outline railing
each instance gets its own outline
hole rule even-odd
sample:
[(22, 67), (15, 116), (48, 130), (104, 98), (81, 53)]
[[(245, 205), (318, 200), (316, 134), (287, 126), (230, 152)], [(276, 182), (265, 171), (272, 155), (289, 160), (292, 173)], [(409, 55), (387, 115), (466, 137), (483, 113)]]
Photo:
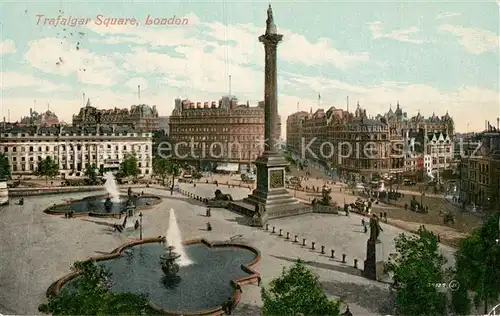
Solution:
[(492, 308), (490, 312), (487, 314), (492, 316), (499, 315), (500, 315), (500, 304), (497, 304), (496, 306)]

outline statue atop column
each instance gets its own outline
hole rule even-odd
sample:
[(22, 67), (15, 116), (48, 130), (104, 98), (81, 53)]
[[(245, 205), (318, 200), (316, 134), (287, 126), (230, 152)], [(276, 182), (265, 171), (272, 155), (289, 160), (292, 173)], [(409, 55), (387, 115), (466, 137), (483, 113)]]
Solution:
[(267, 15), (268, 17), (266, 21), (266, 34), (277, 34), (277, 28), (274, 22), (272, 8), (271, 9), (271, 4), (269, 4), (269, 7), (267, 11)]

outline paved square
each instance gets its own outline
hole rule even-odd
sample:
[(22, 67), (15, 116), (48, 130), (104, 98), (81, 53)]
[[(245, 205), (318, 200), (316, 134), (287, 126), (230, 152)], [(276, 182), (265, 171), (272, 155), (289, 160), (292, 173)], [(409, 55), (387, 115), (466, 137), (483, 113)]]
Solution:
[[(386, 311), (389, 297), (388, 285), (367, 280), (360, 276), (360, 271), (352, 268), (354, 258), (358, 258), (360, 270), (364, 260), (368, 235), (362, 232), (361, 217), (355, 215), (347, 216), (315, 214), (272, 220), (268, 223), (276, 228), (277, 233), (281, 228), (284, 236), (288, 233), (307, 239), (308, 248), (301, 246), (262, 229), (238, 224), (240, 216), (223, 209), (213, 209), (211, 218), (206, 218), (204, 206), (177, 193), (171, 196), (169, 191), (151, 188), (144, 191), (164, 197), (163, 202), (143, 212), (144, 236), (166, 235), (170, 207), (175, 210), (184, 239), (203, 237), (213, 241), (226, 241), (237, 234), (243, 236), (237, 241), (250, 244), (261, 250), (262, 258), (257, 268), (262, 274), (263, 286), (280, 274), (283, 266), (287, 266), (300, 257), (318, 274), (327, 294), (345, 299), (355, 315), (381, 315)], [(45, 214), (42, 210), (55, 203), (62, 203), (68, 194), (25, 198), (24, 206), (12, 205), (0, 209), (0, 313), (14, 314), (36, 314), (38, 305), (45, 297), (45, 291), (51, 283), (68, 272), (72, 263), (103, 252), (108, 252), (132, 238), (138, 238), (138, 231), (121, 235), (115, 232), (105, 223), (114, 223), (120, 220), (89, 218), (66, 219)], [(242, 302), (235, 311), (235, 315), (259, 315), (260, 290), (256, 285), (243, 286)], [(381, 236), (387, 255), (394, 250), (393, 238), (403, 231), (383, 224)], [(192, 184), (181, 184), (181, 188), (194, 192), (200, 196), (213, 197), (216, 186), (199, 184), (194, 188)], [(230, 193), (236, 200), (249, 194), (249, 189), (220, 187), (222, 193)], [(442, 251), (448, 258), (453, 253), (452, 248), (442, 246)], [(71, 194), (71, 198), (78, 198), (101, 193), (91, 193)], [(342, 264), (339, 259), (342, 253), (347, 253), (347, 264)], [(207, 221), (211, 222), (213, 229), (210, 233), (204, 229)], [(337, 259), (328, 258), (330, 249), (335, 249)], [(319, 254), (320, 246), (325, 245), (326, 256)], [(311, 241), (316, 242), (316, 251), (309, 250)]]

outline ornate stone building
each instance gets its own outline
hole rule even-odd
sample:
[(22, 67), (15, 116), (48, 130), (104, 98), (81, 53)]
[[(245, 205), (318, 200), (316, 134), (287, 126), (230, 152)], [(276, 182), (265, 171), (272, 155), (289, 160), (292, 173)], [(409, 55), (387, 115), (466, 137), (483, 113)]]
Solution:
[(49, 156), (55, 158), (59, 165), (59, 172), (62, 177), (83, 176), (84, 171), (87, 164), (95, 164), (103, 172), (117, 170), (126, 153), (134, 152), (138, 159), (138, 166), (143, 177), (152, 174), (152, 134), (130, 129), (126, 127), (99, 126), (93, 127), (65, 127), (59, 126), (49, 127), (33, 126), (23, 127), (11, 126), (0, 131), (0, 150), (7, 155), (12, 168), (12, 175), (32, 175), (37, 168), (39, 162)]
[(21, 119), (21, 123), (25, 125), (31, 125), (52, 126), (57, 125), (59, 124), (59, 120), (56, 114), (48, 109), (46, 112), (40, 114), (32, 109), (30, 109), (30, 113), (29, 116), (24, 117)]
[(478, 151), (473, 150), (470, 154), (462, 158), (460, 165), (460, 199), (467, 204), (475, 205), (493, 211), (498, 211), (498, 207), (500, 200), (500, 130), (497, 123), (497, 128), (487, 125), (487, 129), (479, 135), (481, 139), (481, 145)]
[(320, 109), (306, 116), (303, 112), (292, 114), (287, 120), (287, 143), (290, 150), (304, 157), (321, 161), (330, 167), (339, 169), (341, 175), (351, 174), (366, 177), (380, 176), (402, 171), (403, 167), (401, 160), (391, 146), (390, 129), (385, 118), (378, 119), (368, 118), (366, 111), (358, 104), (354, 113), (332, 107), (326, 111)]
[(398, 101), (396, 110), (393, 112), (391, 107), (387, 113), (376, 117), (386, 119), (390, 127), (391, 141), (395, 143), (403, 143), (405, 146), (405, 160), (404, 162), (406, 171), (416, 171), (417, 161), (423, 158), (430, 159), (430, 170), (438, 176), (439, 172), (452, 167), (454, 147), (453, 136), (455, 131), (454, 122), (448, 112), (442, 117), (436, 116), (434, 112), (431, 117), (425, 118), (419, 111), (417, 115), (409, 118), (406, 112), (403, 112)]
[(126, 125), (145, 132), (151, 132), (159, 129), (159, 118), (156, 106), (152, 107), (146, 104), (132, 105), (130, 109), (120, 109), (116, 108), (112, 109), (98, 109), (92, 106), (89, 99), (85, 107), (82, 107), (77, 115), (73, 115), (72, 126), (94, 126), (98, 124), (112, 125), (117, 126)]
[[(238, 100), (234, 97), (225, 96), (218, 101), (204, 102), (193, 102), (189, 100), (176, 99), (174, 110), (169, 118), (170, 138), (174, 147), (174, 156), (180, 161), (212, 168), (217, 164), (226, 163), (237, 164), (240, 170), (247, 170), (263, 150), (264, 140), (264, 107), (262, 102), (257, 106), (251, 106), (247, 103), (238, 105)], [(280, 136), (281, 124), (278, 124), (277, 129)]]

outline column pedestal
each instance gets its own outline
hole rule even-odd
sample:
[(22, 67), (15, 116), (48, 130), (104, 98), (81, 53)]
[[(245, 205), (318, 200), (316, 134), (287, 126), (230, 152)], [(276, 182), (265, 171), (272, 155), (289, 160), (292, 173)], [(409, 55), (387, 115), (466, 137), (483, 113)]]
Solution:
[(311, 213), (313, 207), (300, 202), (289, 193), (285, 186), (285, 169), (289, 164), (287, 160), (278, 153), (266, 152), (254, 162), (257, 168), (257, 188), (253, 190), (252, 194), (242, 200), (231, 203), (231, 209), (249, 216), (254, 217), (256, 205), (264, 207), (266, 220), (269, 219)]
[(363, 274), (366, 278), (379, 281), (385, 276), (384, 270), (385, 265), (384, 262), (384, 253), (383, 244), (378, 240), (373, 242), (371, 239), (367, 241), (367, 252), (366, 259), (364, 262), (364, 267)]

